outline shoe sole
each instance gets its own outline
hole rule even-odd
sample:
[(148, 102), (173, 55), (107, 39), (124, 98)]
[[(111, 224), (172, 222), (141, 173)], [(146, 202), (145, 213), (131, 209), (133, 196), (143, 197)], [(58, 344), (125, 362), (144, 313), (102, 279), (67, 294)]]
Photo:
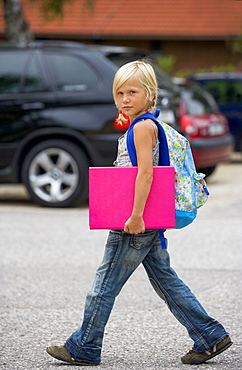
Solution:
[(100, 364), (88, 363), (83, 361), (71, 360), (67, 360), (63, 358), (59, 357), (54, 357), (57, 359), (71, 364), (79, 366), (96, 366)]
[(72, 360), (68, 360), (60, 356), (53, 356), (53, 354), (49, 353), (48, 348), (46, 350), (49, 355), (58, 360), (71, 364), (79, 366), (97, 366), (101, 363), (94, 364), (96, 363), (89, 363), (84, 361)]
[(207, 358), (200, 361), (191, 361), (190, 364), (199, 364), (204, 363), (209, 360), (220, 354), (231, 346), (234, 343), (231, 341), (229, 342), (218, 350), (207, 357)]

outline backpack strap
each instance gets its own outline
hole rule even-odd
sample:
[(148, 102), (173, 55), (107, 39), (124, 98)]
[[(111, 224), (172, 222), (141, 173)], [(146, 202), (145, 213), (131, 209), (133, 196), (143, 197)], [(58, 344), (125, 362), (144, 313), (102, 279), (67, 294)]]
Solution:
[(156, 123), (158, 130), (158, 137), (160, 145), (159, 146), (159, 165), (162, 166), (170, 166), (170, 163), (168, 147), (166, 136), (163, 128), (156, 118), (157, 118), (159, 114), (159, 110), (157, 110), (154, 115), (151, 113), (146, 113), (136, 118), (131, 124), (128, 129), (127, 134), (127, 147), (131, 162), (133, 166), (137, 166), (137, 160), (136, 151), (134, 143), (134, 131), (133, 133), (134, 125), (138, 122), (146, 119), (150, 119)]
[[(151, 113), (146, 113), (136, 118), (129, 127), (127, 133), (127, 147), (131, 162), (133, 166), (137, 166), (137, 160), (136, 151), (134, 143), (134, 134), (133, 129), (135, 124), (141, 120), (150, 119), (155, 122), (158, 128), (159, 150), (159, 166), (170, 166), (170, 163), (168, 147), (166, 136), (162, 126), (160, 124), (156, 119), (159, 115), (160, 110), (157, 110), (154, 115)], [(164, 236), (164, 230), (160, 229), (158, 231), (162, 249), (167, 249), (166, 239)]]

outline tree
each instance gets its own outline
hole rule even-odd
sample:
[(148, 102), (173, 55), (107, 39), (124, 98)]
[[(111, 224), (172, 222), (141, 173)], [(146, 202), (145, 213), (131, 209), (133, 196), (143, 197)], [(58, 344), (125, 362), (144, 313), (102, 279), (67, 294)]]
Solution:
[(27, 22), (24, 17), (21, 4), (21, 0), (3, 0), (4, 8), (4, 13), (6, 32), (6, 36), (9, 41), (19, 45), (23, 46), (32, 42), (34, 37), (31, 31)]
[[(30, 29), (29, 25), (24, 16), (23, 11), (21, 0), (3, 0), (4, 12), (5, 23), (6, 29), (6, 36), (9, 41), (20, 46), (24, 46), (29, 44), (34, 41), (34, 36)], [(31, 1), (38, 1), (41, 5), (41, 10), (47, 19), (52, 19), (56, 17), (62, 17), (64, 10), (64, 5), (74, 0), (28, 0)], [(83, 0), (84, 6), (90, 8), (91, 10), (94, 5), (95, 0)]]

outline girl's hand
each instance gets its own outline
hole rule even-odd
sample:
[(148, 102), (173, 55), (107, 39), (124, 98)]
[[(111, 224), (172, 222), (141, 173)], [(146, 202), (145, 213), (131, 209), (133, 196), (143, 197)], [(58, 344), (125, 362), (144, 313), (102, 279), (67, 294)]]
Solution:
[(124, 231), (127, 232), (131, 234), (135, 234), (144, 233), (145, 231), (145, 224), (143, 218), (140, 216), (132, 216), (125, 222), (124, 227)]

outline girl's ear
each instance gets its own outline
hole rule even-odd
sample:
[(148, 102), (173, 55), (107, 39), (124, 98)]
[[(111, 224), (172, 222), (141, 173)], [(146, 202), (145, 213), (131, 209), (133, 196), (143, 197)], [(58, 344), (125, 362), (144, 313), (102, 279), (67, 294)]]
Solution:
[(150, 93), (147, 97), (148, 101), (151, 102), (155, 99), (155, 94), (154, 93)]
[(148, 109), (151, 110), (155, 107), (155, 94), (150, 94), (148, 98)]
[(152, 105), (153, 105), (154, 99), (155, 101), (155, 95), (154, 94), (150, 94), (148, 97), (149, 104)]
[(153, 101), (155, 98), (155, 94), (151, 94), (150, 97), (150, 101)]

